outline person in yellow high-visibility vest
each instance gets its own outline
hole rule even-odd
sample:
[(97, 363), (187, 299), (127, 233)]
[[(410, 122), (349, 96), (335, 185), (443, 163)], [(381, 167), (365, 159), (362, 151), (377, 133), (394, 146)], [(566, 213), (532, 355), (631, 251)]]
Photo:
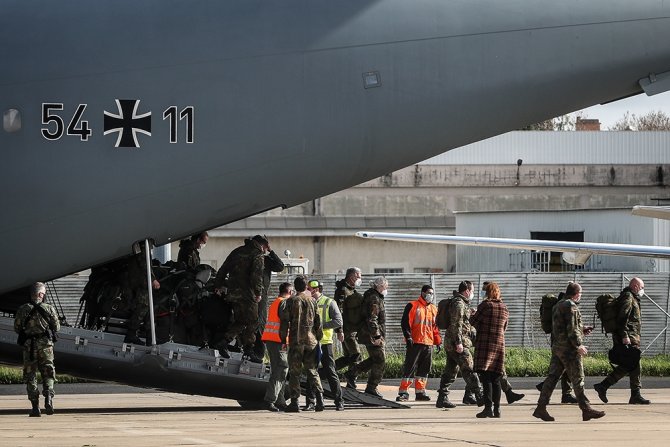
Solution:
[[(340, 310), (335, 300), (323, 294), (323, 285), (317, 280), (312, 280), (308, 282), (308, 290), (316, 301), (319, 314), (322, 322), (323, 332), (323, 337), (320, 342), (321, 348), (321, 356), (319, 372), (320, 377), (327, 380), (331, 391), (334, 395), (334, 401), (337, 412), (344, 410), (340, 380), (335, 367), (333, 344), (335, 335), (341, 343), (344, 339), (343, 327), (343, 322)], [(308, 385), (307, 390), (307, 404), (304, 410), (308, 410), (316, 409), (315, 405), (315, 398), (313, 394), (313, 390)]]
[(266, 408), (270, 411), (277, 412), (286, 407), (285, 392), (286, 379), (289, 367), (288, 362), (286, 345), (282, 344), (280, 336), (280, 308), (284, 300), (295, 294), (293, 286), (290, 283), (286, 282), (279, 285), (279, 296), (274, 300), (269, 309), (264, 331), (262, 335), (262, 341), (265, 343), (270, 360), (271, 370), (271, 374), (268, 383), (264, 400)]

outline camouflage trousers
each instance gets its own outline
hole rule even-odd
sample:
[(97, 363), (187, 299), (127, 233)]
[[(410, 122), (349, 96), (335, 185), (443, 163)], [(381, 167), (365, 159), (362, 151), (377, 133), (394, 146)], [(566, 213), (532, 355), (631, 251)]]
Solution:
[(304, 345), (290, 345), (288, 353), (289, 373), (289, 390), (291, 399), (298, 399), (301, 394), (300, 378), (303, 370), (307, 377), (308, 388), (315, 390), (319, 393), (323, 393), (323, 388), (317, 370), (317, 347), (311, 348)]
[(252, 299), (232, 296), (230, 295), (226, 298), (230, 301), (233, 315), (233, 321), (229, 326), (224, 336), (227, 341), (231, 341), (239, 335), (243, 347), (248, 348), (253, 346), (255, 341), (258, 322), (258, 304)]
[(576, 349), (572, 350), (552, 349), (552, 355), (549, 368), (549, 373), (545, 381), (538, 401), (538, 405), (548, 405), (552, 394), (557, 384), (564, 372), (566, 373), (573, 386), (577, 400), (580, 402), (585, 402), (584, 387), (584, 377), (582, 357), (577, 353)]
[(473, 359), (471, 351), (465, 348), (461, 354), (454, 351), (446, 350), (446, 363), (445, 368), (441, 376), (438, 392), (447, 395), (449, 394), (449, 388), (454, 382), (460, 369), (462, 376), (466, 383), (466, 390), (473, 393), (480, 389), (481, 386), (479, 378), (473, 369)]
[(137, 331), (149, 312), (149, 297), (147, 288), (143, 287), (132, 290), (132, 299), (130, 303), (131, 313), (128, 323), (128, 331)]
[(55, 371), (53, 345), (52, 341), (45, 337), (41, 337), (36, 339), (30, 339), (25, 343), (23, 351), (23, 379), (27, 386), (27, 394), (30, 400), (38, 400), (40, 394), (37, 383), (37, 370), (41, 373), (43, 385), (43, 396), (54, 396)]
[(342, 344), (343, 356), (339, 358), (335, 361), (335, 369), (339, 370), (349, 366), (357, 365), (361, 360), (362, 357), (355, 331), (352, 333), (346, 333)]
[(629, 375), (630, 381), (630, 390), (639, 390), (641, 387), (641, 375), (640, 364), (638, 363), (636, 368), (631, 371), (629, 371), (625, 368), (621, 366), (616, 366), (611, 373), (608, 374), (604, 381), (608, 386), (612, 386), (627, 375)]
[(369, 388), (376, 388), (383, 378), (383, 374), (385, 365), (385, 350), (383, 346), (369, 345), (365, 345), (368, 352), (368, 357), (357, 365), (353, 367), (356, 374), (364, 373), (369, 371), (367, 386)]

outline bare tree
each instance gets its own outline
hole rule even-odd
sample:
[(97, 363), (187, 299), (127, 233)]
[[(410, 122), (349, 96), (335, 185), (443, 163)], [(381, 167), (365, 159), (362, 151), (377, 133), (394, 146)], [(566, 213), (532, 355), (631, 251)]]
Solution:
[(524, 127), (519, 130), (546, 131), (574, 131), (577, 119), (587, 118), (583, 115), (583, 111), (580, 111), (572, 115), (563, 115)]
[(661, 111), (651, 111), (644, 115), (638, 116), (627, 111), (622, 118), (613, 125), (609, 130), (618, 131), (665, 131), (670, 130), (670, 116)]

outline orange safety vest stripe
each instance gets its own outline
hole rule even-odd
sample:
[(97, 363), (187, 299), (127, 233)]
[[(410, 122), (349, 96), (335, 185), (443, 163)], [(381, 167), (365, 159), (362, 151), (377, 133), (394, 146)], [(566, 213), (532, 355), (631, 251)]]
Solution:
[(261, 336), (262, 341), (269, 341), (274, 342), (281, 343), (280, 332), (280, 326), (279, 307), (281, 303), (285, 298), (281, 297), (277, 297), (273, 302), (270, 307), (268, 311), (268, 317), (262, 337)]
[(428, 305), (418, 299), (411, 303), (412, 307), (409, 314), (409, 322), (412, 338), (415, 343), (427, 345), (437, 345), (441, 343), (441, 338), (439, 334), (439, 330), (436, 325), (437, 308), (433, 304)]

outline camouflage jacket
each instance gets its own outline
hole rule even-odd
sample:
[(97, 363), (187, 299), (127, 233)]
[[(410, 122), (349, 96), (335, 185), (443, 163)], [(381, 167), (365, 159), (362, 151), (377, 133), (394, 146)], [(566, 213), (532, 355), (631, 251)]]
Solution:
[(456, 291), (453, 291), (453, 297), (448, 308), (448, 325), (445, 331), (444, 344), (445, 350), (455, 353), (457, 344), (462, 344), (464, 348), (470, 348), (472, 345), (471, 336), (472, 328), (469, 319), (469, 304), (470, 300)]
[[(142, 288), (147, 289), (147, 279), (146, 260), (146, 256), (143, 251), (128, 258), (127, 269), (126, 273), (127, 277), (126, 284), (128, 288), (135, 289)], [(152, 280), (156, 280), (156, 278), (152, 270), (151, 275)]]
[(262, 296), (263, 290), (263, 282), (264, 258), (260, 244), (250, 239), (246, 239), (244, 245), (235, 249), (230, 253), (217, 273), (215, 283), (216, 288), (228, 287), (228, 296), (233, 299), (239, 299), (241, 298), (252, 299), (257, 296)]
[(366, 345), (371, 345), (373, 340), (385, 337), (385, 325), (386, 319), (385, 315), (384, 298), (375, 288), (370, 288), (364, 293), (361, 308), (361, 322), (357, 337), (359, 342)]
[(571, 299), (565, 298), (557, 303), (554, 307), (552, 313), (552, 350), (561, 350), (565, 352), (576, 352), (577, 348), (582, 345), (583, 337), (583, 328), (581, 318), (581, 313), (577, 304)]
[(290, 332), (289, 342), (291, 346), (305, 346), (312, 350), (323, 337), (322, 326), (319, 315), (316, 302), (307, 292), (302, 292), (283, 301), (279, 311), (280, 315), (280, 338), (284, 344)]
[(272, 272), (280, 273), (284, 268), (284, 263), (272, 249), (264, 259), (263, 280), (263, 290), (262, 295), (264, 299), (268, 299), (267, 298), (269, 291), (271, 280)]
[(178, 255), (177, 261), (183, 263), (187, 269), (195, 269), (201, 263), (199, 253), (196, 247), (195, 242), (189, 239), (181, 240), (179, 247), (180, 247)]
[(14, 329), (16, 333), (20, 333), (23, 328), (27, 336), (30, 337), (40, 338), (47, 337), (47, 330), (58, 331), (60, 328), (60, 322), (54, 307), (46, 303), (39, 304), (48, 316), (48, 321), (38, 310), (32, 311), (35, 305), (32, 301), (21, 306), (17, 311), (14, 323)]
[(632, 292), (629, 288), (625, 288), (621, 293), (618, 299), (619, 307), (617, 322), (617, 331), (612, 335), (615, 342), (621, 343), (623, 338), (628, 337), (634, 346), (640, 346), (641, 332), (641, 317), (640, 298)]
[(343, 329), (344, 333), (347, 334), (358, 332), (363, 321), (363, 312), (362, 308), (363, 302), (363, 296), (354, 288), (348, 285), (344, 279), (336, 282), (335, 300), (342, 309)]

